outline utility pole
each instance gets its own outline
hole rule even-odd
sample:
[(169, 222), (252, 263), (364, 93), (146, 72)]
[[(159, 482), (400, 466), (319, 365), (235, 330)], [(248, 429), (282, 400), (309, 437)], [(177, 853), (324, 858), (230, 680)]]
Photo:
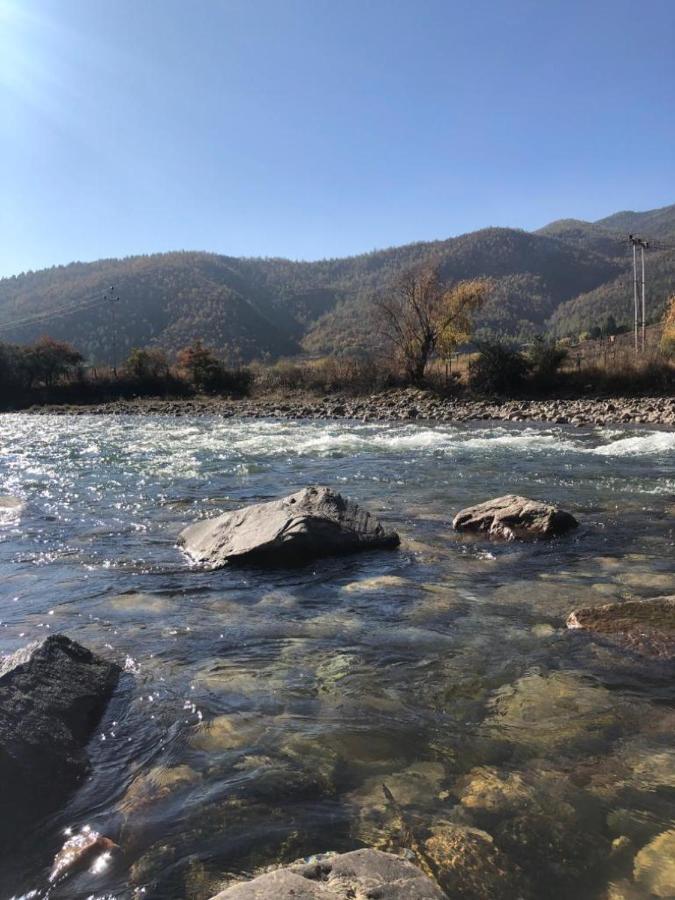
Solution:
[(116, 304), (119, 303), (120, 297), (115, 295), (114, 290), (114, 286), (110, 286), (110, 292), (106, 294), (104, 298), (110, 303), (111, 317), (112, 344), (113, 372), (114, 377), (117, 378), (117, 321), (115, 313)]
[[(639, 334), (641, 330), (641, 342), (642, 352), (645, 353), (646, 339), (646, 292), (644, 251), (649, 247), (649, 243), (635, 235), (629, 234), (629, 240), (633, 249), (633, 286), (634, 308), (634, 332), (635, 354), (639, 353), (640, 345)], [(638, 284), (637, 250), (639, 246), (641, 257), (641, 304), (639, 299)]]
[(641, 301), (642, 323), (642, 352), (644, 355), (646, 348), (646, 294), (645, 271), (645, 249), (649, 246), (647, 242), (642, 241), (640, 245), (641, 255)]

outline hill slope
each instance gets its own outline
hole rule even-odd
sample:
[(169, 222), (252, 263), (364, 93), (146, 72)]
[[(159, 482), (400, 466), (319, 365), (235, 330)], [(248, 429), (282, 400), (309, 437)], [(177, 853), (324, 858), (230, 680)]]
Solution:
[[(481, 333), (526, 338), (551, 328), (557, 333), (585, 329), (611, 312), (619, 322), (630, 317), (631, 288), (625, 284), (631, 260), (625, 229), (629, 226), (661, 241), (648, 256), (653, 295), (651, 307), (656, 311), (673, 285), (675, 256), (664, 243), (675, 230), (674, 206), (645, 213), (620, 213), (594, 223), (563, 219), (533, 233), (505, 228), (489, 228), (447, 240), (417, 243), (342, 259), (302, 262), (279, 259), (236, 258), (197, 252), (180, 252), (67, 265), (0, 280), (0, 340), (26, 342), (46, 333), (73, 342), (94, 362), (111, 362), (115, 353), (121, 360), (133, 346), (158, 345), (172, 353), (199, 336), (229, 359), (275, 358), (300, 352), (342, 352), (372, 347), (373, 329), (368, 304), (375, 293), (384, 291), (408, 268), (434, 262), (449, 280), (488, 275), (496, 280), (496, 289), (479, 322)], [(103, 297), (111, 284), (120, 300), (113, 311)]]

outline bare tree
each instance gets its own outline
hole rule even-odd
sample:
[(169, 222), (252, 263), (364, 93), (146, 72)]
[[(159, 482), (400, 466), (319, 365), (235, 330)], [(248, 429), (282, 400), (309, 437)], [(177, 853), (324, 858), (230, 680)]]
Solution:
[(409, 271), (401, 277), (389, 294), (375, 300), (381, 334), (398, 352), (407, 377), (414, 383), (422, 383), (428, 363), (437, 349), (456, 344), (461, 333), (467, 340), (471, 329), (471, 316), (483, 303), (489, 288), (489, 282), (485, 280), (462, 282), (451, 288), (443, 284), (438, 265), (419, 271)]

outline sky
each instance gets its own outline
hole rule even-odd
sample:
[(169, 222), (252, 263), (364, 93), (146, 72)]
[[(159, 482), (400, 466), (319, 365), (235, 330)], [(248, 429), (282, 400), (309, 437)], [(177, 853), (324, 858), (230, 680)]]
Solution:
[(649, 209), (675, 202), (675, 1), (653, 0), (646, 4), (613, 0), (165, 0), (0, 0), (0, 276), (72, 261), (182, 249), (303, 259), (342, 256), (418, 240), (443, 238), (495, 224), (533, 229), (561, 217), (596, 219), (621, 209)]

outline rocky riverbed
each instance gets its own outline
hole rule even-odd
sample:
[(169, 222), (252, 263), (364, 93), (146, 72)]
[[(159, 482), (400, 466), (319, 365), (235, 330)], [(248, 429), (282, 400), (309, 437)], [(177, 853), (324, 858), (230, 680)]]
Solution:
[[(15, 659), (16, 650), (62, 634), (124, 671), (83, 752), (83, 775), (47, 815), (37, 790), (18, 797), (30, 829), (17, 852), (1, 850), (0, 895), (66, 897), (259, 897), (258, 888), (285, 884), (309, 897), (374, 895), (409, 899), (415, 881), (427, 900), (442, 893), (467, 900), (615, 900), (674, 896), (673, 596), (675, 589), (673, 542), (675, 431), (647, 425), (578, 428), (550, 423), (321, 420), (285, 417), (280, 410), (274, 418), (201, 415), (4, 416), (0, 466), (0, 656)], [(304, 485), (326, 484), (400, 536), (399, 548), (315, 558), (307, 566), (216, 567), (187, 553), (178, 536), (198, 522), (208, 529), (235, 524), (243, 508), (256, 509), (296, 496)], [(520, 540), (525, 524), (545, 537), (563, 510), (579, 523), (551, 540)], [(58, 749), (56, 725), (42, 729), (50, 750)], [(423, 405), (410, 391), (391, 402)]]
[(196, 415), (219, 415), (225, 417), (261, 418), (272, 417), (300, 419), (353, 419), (365, 421), (396, 421), (425, 420), (443, 422), (466, 422), (476, 420), (489, 420), (522, 422), (533, 421), (580, 426), (601, 426), (626, 424), (675, 425), (675, 397), (547, 399), (483, 399), (445, 398), (421, 389), (401, 389), (357, 397), (336, 394), (322, 397), (303, 395), (276, 396), (236, 399), (204, 396), (188, 399), (141, 398), (129, 400), (118, 400), (96, 405), (46, 405), (32, 407), (29, 412), (39, 414), (120, 414), (189, 416)]

